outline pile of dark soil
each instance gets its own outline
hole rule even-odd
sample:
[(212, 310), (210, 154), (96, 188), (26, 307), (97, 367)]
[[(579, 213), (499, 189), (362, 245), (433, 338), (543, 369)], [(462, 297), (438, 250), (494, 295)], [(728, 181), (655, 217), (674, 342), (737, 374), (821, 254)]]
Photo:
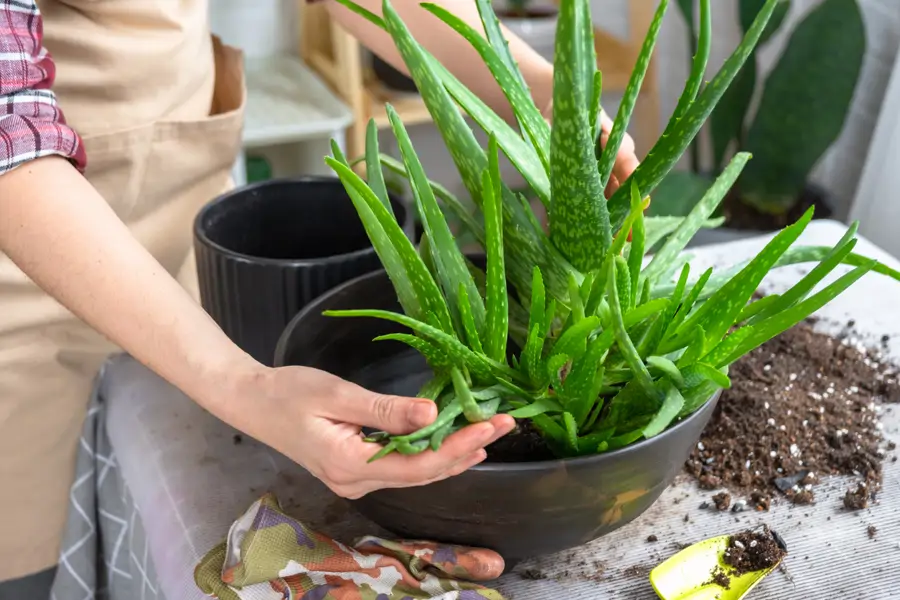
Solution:
[[(846, 475), (858, 477), (863, 486), (849, 493), (845, 501), (848, 508), (862, 508), (879, 488), (882, 479), (881, 464), (885, 454), (879, 414), (882, 402), (900, 402), (896, 368), (879, 363), (876, 354), (863, 348), (850, 334), (851, 322), (843, 339), (816, 333), (809, 322), (800, 324), (746, 356), (732, 366), (729, 373), (733, 387), (723, 393), (714, 415), (686, 464), (686, 470), (697, 479), (702, 488), (712, 490), (723, 488), (750, 497), (748, 508), (767, 511), (770, 496), (779, 492), (798, 504), (814, 503), (814, 486), (822, 475)], [(725, 505), (721, 496), (716, 506)]]

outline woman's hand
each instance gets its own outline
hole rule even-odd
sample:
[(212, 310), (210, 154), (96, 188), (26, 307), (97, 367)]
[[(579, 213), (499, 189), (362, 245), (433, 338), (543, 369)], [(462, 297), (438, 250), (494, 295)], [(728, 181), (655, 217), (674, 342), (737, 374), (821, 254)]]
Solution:
[(250, 377), (239, 384), (240, 390), (223, 407), (220, 417), (300, 464), (337, 494), (347, 498), (358, 498), (377, 489), (418, 486), (459, 474), (486, 458), (484, 447), (513, 430), (514, 420), (507, 415), (498, 415), (489, 421), (468, 426), (447, 438), (437, 452), (428, 450), (416, 455), (406, 456), (394, 453), (371, 463), (367, 462), (381, 447), (362, 440), (361, 427), (365, 426), (395, 434), (410, 433), (432, 422), (437, 416), (436, 404), (430, 400), (378, 394), (325, 372), (305, 367), (284, 367), (275, 369), (260, 368)]

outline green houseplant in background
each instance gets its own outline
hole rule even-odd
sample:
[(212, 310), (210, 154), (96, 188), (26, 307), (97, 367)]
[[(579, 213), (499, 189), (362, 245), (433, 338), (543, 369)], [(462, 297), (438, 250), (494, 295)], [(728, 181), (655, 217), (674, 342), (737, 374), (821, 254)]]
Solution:
[[(755, 49), (712, 113), (707, 131), (712, 151), (711, 164), (702, 165), (696, 142), (691, 147), (690, 170), (673, 172), (654, 197), (654, 214), (685, 215), (711, 183), (710, 172), (714, 176), (722, 172), (730, 151), (747, 151), (754, 157), (741, 175), (726, 202), (731, 212), (753, 220), (751, 226), (776, 229), (803, 212), (814, 199), (808, 186), (810, 172), (841, 133), (856, 86), (865, 52), (866, 41), (864, 25), (857, 0), (824, 0), (805, 15), (790, 33), (784, 48), (768, 77), (761, 77)], [(692, 39), (697, 39), (701, 32), (710, 27), (709, 19), (695, 18), (696, 0), (677, 0)], [(782, 29), (791, 4), (786, 0), (777, 6), (759, 41), (760, 47)], [(736, 0), (741, 30), (746, 34), (765, 0)], [(751, 116), (751, 102), (758, 87), (762, 92), (757, 110)], [(733, 214), (727, 225), (741, 227), (740, 216)]]
[[(501, 411), (531, 422), (557, 456), (568, 457), (608, 452), (657, 435), (707, 403), (716, 391), (729, 386), (728, 368), (736, 359), (809, 316), (871, 270), (900, 279), (900, 274), (877, 262), (854, 253), (856, 226), (832, 248), (795, 245), (813, 215), (812, 209), (777, 234), (754, 259), (727, 270), (695, 272), (682, 250), (700, 228), (714, 225), (710, 218), (750, 161), (749, 152), (736, 153), (686, 217), (644, 217), (652, 193), (686, 150), (748, 59), (780, 2), (767, 0), (747, 27), (745, 37), (709, 83), (702, 85), (709, 48), (709, 27), (698, 33), (697, 56), (677, 108), (659, 141), (631, 177), (607, 201), (603, 195), (669, 2), (661, 1), (619, 109), (606, 149), (601, 149), (596, 125), (603, 77), (596, 69), (588, 0), (562, 0), (557, 33), (552, 127), (542, 118), (508, 49), (489, 1), (477, 0), (484, 31), (477, 31), (435, 4), (422, 5), (472, 43), (501, 85), (515, 112), (518, 128), (506, 124), (415, 41), (389, 1), (384, 0), (383, 19), (346, 0), (340, 1), (390, 33), (418, 86), (469, 193), (474, 210), (427, 177), (401, 120), (389, 105), (386, 109), (402, 160), (381, 155), (374, 123), (370, 123), (365, 156), (348, 161), (336, 145), (326, 161), (343, 181), (396, 292), (403, 313), (365, 309), (327, 312), (328, 316), (380, 318), (399, 323), (410, 331), (378, 337), (406, 343), (426, 358), (434, 374), (419, 394), (437, 401), (441, 414), (434, 424), (408, 436), (372, 435), (369, 440), (383, 445), (372, 460), (392, 452), (415, 453), (439, 447), (447, 434)], [(390, 211), (382, 173), (386, 170), (407, 177), (425, 232), (418, 248), (404, 235)], [(499, 153), (505, 154), (549, 211), (549, 234), (544, 233), (527, 203), (500, 179)], [(803, 262), (817, 263), (795, 286), (783, 294), (754, 299), (755, 290), (771, 268)], [(453, 214), (476, 238), (486, 254), (486, 269), (479, 268), (458, 248), (443, 211)], [(487, 149), (480, 145), (458, 106), (491, 135)], [(825, 285), (822, 280), (842, 264), (854, 267)], [(355, 173), (353, 164), (365, 161), (368, 182)], [(700, 2), (701, 17), (708, 23), (711, 0)]]

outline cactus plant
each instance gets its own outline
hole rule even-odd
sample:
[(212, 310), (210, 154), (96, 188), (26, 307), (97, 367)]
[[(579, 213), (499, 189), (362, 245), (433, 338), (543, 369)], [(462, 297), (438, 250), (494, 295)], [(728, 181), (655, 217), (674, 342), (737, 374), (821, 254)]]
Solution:
[[(474, 45), (508, 97), (519, 126), (519, 132), (492, 112), (416, 41), (388, 0), (384, 0), (382, 18), (347, 0), (340, 1), (389, 32), (412, 75), (473, 201), (474, 211), (427, 177), (399, 115), (388, 105), (387, 114), (400, 151), (400, 162), (380, 154), (373, 124), (364, 156), (348, 161), (335, 143), (327, 162), (342, 181), (394, 287), (402, 312), (359, 309), (327, 312), (328, 316), (380, 318), (400, 324), (409, 331), (377, 338), (405, 342), (425, 357), (434, 372), (419, 394), (438, 403), (439, 419), (422, 430), (405, 435), (373, 434), (373, 461), (393, 452), (412, 454), (439, 448), (446, 436), (469, 423), (484, 420), (499, 412), (531, 421), (561, 458), (610, 451), (657, 435), (704, 404), (717, 390), (730, 385), (727, 367), (740, 357), (810, 315), (871, 270), (900, 280), (900, 273), (855, 253), (855, 226), (833, 247), (794, 246), (812, 216), (812, 210), (774, 237), (754, 259), (724, 272), (706, 271), (697, 277), (682, 250), (699, 229), (710, 224), (710, 217), (751, 157), (739, 152), (685, 218), (644, 218), (650, 195), (684, 153), (756, 45), (779, 0), (767, 0), (734, 53), (705, 88), (701, 86), (711, 30), (705, 27), (698, 36), (698, 56), (673, 118), (647, 157), (607, 202), (603, 192), (669, 2), (661, 0), (604, 148), (596, 155), (600, 79), (593, 48), (588, 0), (562, 0), (557, 34), (552, 127), (541, 116), (508, 49), (488, 0), (476, 0), (484, 30), (480, 33), (438, 5), (422, 5)], [(406, 176), (426, 232), (418, 249), (403, 233), (389, 209), (380, 174), (383, 167)], [(541, 228), (528, 203), (505, 184), (498, 168), (502, 151), (550, 212), (549, 237)], [(799, 262), (818, 263), (786, 293), (754, 301), (756, 288), (771, 269)], [(453, 213), (475, 236), (486, 253), (486, 269), (477, 268), (456, 246), (443, 211)], [(459, 107), (490, 134), (487, 150), (479, 144)], [(855, 267), (816, 289), (841, 263)], [(367, 163), (368, 183), (352, 169), (356, 161)], [(710, 0), (701, 0), (703, 19), (709, 21)]]
[[(793, 30), (775, 67), (764, 81), (759, 81), (755, 49), (711, 116), (709, 129), (712, 151), (712, 169), (704, 169), (697, 158), (691, 165), (691, 170), (697, 177), (722, 171), (730, 149), (750, 152), (754, 157), (735, 185), (735, 197), (764, 214), (784, 215), (795, 207), (814, 167), (841, 132), (858, 79), (865, 50), (865, 30), (857, 0), (824, 0), (804, 17)], [(777, 7), (759, 41), (761, 46), (780, 30), (791, 4), (786, 0)], [(765, 0), (738, 0), (740, 26), (745, 34)], [(696, 37), (693, 6), (695, 0), (678, 0), (692, 39)], [(680, 197), (685, 185), (696, 186), (689, 176), (680, 176), (680, 181), (670, 185), (674, 197)], [(762, 95), (755, 117), (748, 119), (748, 112), (758, 84), (762, 86)], [(657, 208), (675, 214), (676, 209), (666, 210), (666, 199), (658, 199)]]

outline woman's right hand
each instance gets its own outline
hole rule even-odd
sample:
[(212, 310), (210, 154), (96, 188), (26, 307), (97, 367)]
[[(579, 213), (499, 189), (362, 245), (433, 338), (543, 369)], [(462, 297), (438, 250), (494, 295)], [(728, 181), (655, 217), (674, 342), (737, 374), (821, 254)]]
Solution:
[(410, 433), (431, 423), (437, 416), (436, 404), (430, 400), (378, 394), (325, 372), (311, 368), (290, 366), (275, 369), (258, 367), (249, 374), (236, 379), (234, 391), (218, 402), (220, 417), (300, 464), (341, 497), (355, 499), (377, 489), (419, 486), (459, 474), (486, 459), (485, 447), (514, 428), (514, 419), (507, 415), (497, 415), (489, 421), (468, 426), (448, 437), (437, 452), (428, 450), (415, 455), (390, 454), (371, 463), (367, 462), (379, 449), (378, 445), (363, 441), (362, 426), (397, 434)]

